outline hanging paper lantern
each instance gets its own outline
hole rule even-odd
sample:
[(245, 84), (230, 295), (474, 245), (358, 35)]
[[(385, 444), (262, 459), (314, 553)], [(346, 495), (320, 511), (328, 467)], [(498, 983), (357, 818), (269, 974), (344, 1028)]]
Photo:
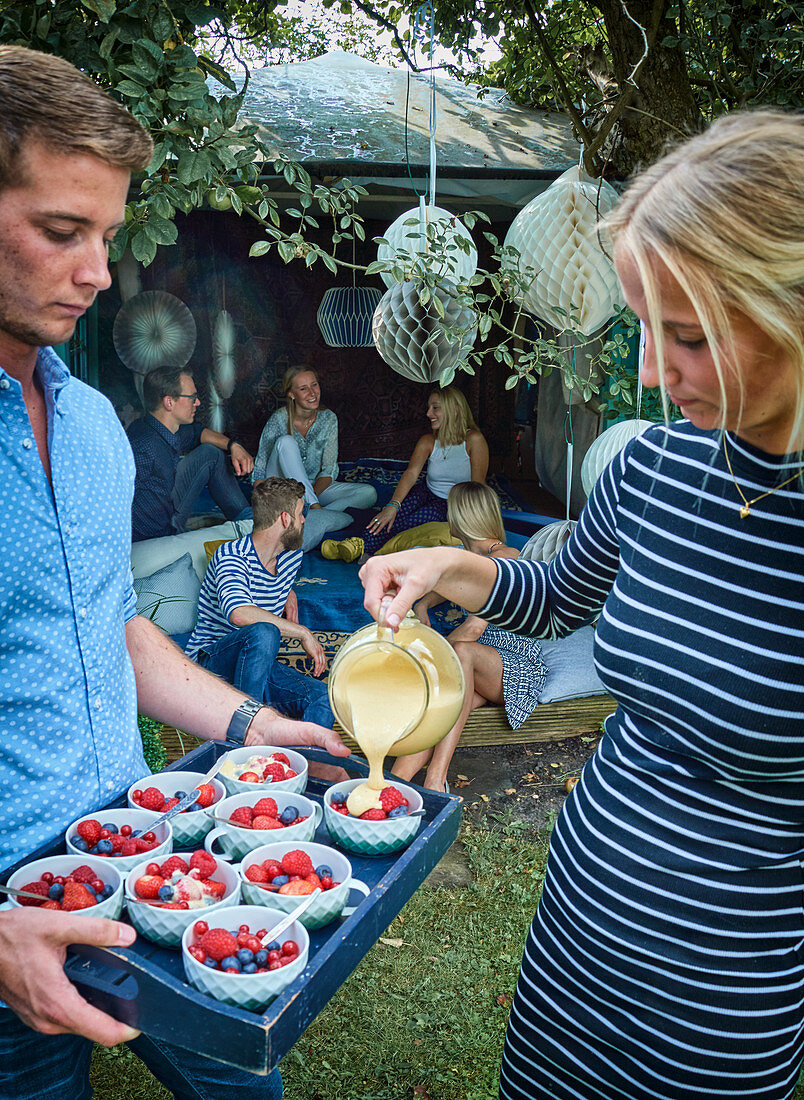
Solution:
[(187, 306), (173, 295), (162, 291), (145, 291), (126, 301), (117, 314), (113, 328), (113, 340), (118, 356), (130, 370), (144, 374), (159, 366), (184, 367), (189, 360), (196, 344), (196, 329), (195, 322)]
[[(435, 206), (425, 206), (426, 225), (435, 225), (443, 239), (443, 266), (434, 268), (435, 274), (457, 283), (467, 282), (477, 269), (477, 252), (470, 233), (456, 217), (445, 209)], [(417, 255), (432, 248), (434, 243), (429, 241), (421, 221), (420, 209), (416, 208), (401, 214), (383, 235), (389, 244), (379, 244), (377, 259), (392, 261), (397, 258), (397, 252), (401, 250), (410, 261)], [(381, 271), (380, 275), (386, 286), (390, 288), (397, 284), (391, 273)], [(453, 242), (459, 236), (471, 246), (468, 252)]]
[[(376, 348), (383, 360), (401, 375), (418, 382), (436, 382), (447, 368), (453, 368), (468, 355), (476, 336), (476, 316), (470, 308), (456, 301), (449, 292), (449, 284), (433, 287), (432, 294), (438, 297), (444, 307), (444, 319), (439, 316), (431, 301), (422, 306), (417, 285), (411, 281), (395, 285), (384, 294), (373, 315), (373, 337)], [(446, 333), (447, 328), (458, 329), (458, 335), (451, 342)]]
[(547, 563), (557, 556), (563, 546), (567, 542), (578, 521), (570, 520), (563, 520), (545, 526), (532, 537), (520, 553), (520, 558)]
[(641, 418), (617, 423), (607, 429), (591, 444), (584, 457), (581, 468), (581, 477), (583, 489), (588, 496), (601, 473), (605, 470), (618, 453), (624, 448), (629, 441), (653, 425), (653, 422)]
[(368, 347), (373, 345), (372, 328), (372, 317), (381, 297), (381, 291), (377, 288), (365, 286), (332, 287), (325, 292), (317, 313), (317, 321), (327, 345), (331, 347)]
[[(606, 182), (581, 176), (577, 167), (566, 172), (521, 210), (510, 226), (504, 244), (519, 251), (519, 271), (524, 275), (530, 268), (535, 274), (525, 293), (514, 291), (526, 310), (557, 328), (591, 335), (623, 307), (623, 298), (612, 260), (600, 245), (596, 225), (618, 202), (617, 192)], [(512, 269), (515, 261), (506, 260), (503, 266)]]
[(213, 325), (213, 367), (217, 391), (224, 400), (232, 396), (236, 380), (236, 360), (235, 355), (236, 337), (233, 319), (227, 310), (223, 309), (218, 314)]

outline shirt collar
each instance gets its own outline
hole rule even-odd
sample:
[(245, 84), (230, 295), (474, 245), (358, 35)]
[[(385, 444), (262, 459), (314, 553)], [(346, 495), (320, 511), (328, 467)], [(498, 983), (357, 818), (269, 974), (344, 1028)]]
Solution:
[(157, 418), (150, 413), (146, 413), (146, 422), (153, 431), (154, 431), (170, 445), (174, 449), (179, 450), (179, 431), (173, 433)]
[[(38, 351), (35, 372), (44, 390), (50, 391), (55, 395), (67, 384), (71, 376), (69, 371), (63, 361), (51, 347), (40, 347)], [(17, 380), (11, 376), (0, 365), (0, 377), (8, 378), (14, 384)]]

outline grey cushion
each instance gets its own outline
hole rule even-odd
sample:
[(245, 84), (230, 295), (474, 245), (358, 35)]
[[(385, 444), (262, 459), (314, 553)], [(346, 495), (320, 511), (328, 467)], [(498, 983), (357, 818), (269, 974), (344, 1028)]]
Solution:
[(599, 694), (606, 694), (606, 690), (596, 672), (593, 659), (594, 626), (586, 626), (561, 639), (542, 641), (542, 657), (548, 669), (545, 685), (539, 697), (540, 704)]
[(188, 551), (181, 557), (148, 576), (135, 579), (133, 583), (137, 599), (137, 613), (149, 619), (170, 635), (193, 631), (196, 623), (198, 600), (201, 583), (195, 571), (191, 555)]

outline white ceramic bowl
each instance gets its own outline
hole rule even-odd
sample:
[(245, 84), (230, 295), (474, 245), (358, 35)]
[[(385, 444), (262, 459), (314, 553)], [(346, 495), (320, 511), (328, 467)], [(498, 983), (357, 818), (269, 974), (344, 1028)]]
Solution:
[[(173, 830), (174, 848), (182, 850), (192, 850), (203, 842), (203, 838), (212, 829), (214, 822), (205, 808), (199, 811), (185, 811), (173, 817), (170, 822)], [(132, 796), (134, 789), (144, 790), (148, 787), (154, 787), (162, 792), (166, 798), (172, 797), (178, 791), (191, 792), (204, 778), (203, 773), (186, 771), (173, 771), (148, 775), (132, 785), (128, 792), (128, 805), (135, 809), (139, 808)], [(215, 788), (216, 797), (213, 806), (227, 795), (223, 783), (214, 778), (208, 782)]]
[[(364, 779), (354, 779), (335, 784), (327, 790), (324, 797), (324, 820), (334, 842), (343, 849), (364, 856), (383, 856), (403, 849), (416, 837), (421, 824), (421, 817), (402, 816), (378, 821), (366, 820), (340, 814), (332, 808), (331, 798), (334, 793), (341, 793), (347, 797), (353, 789), (363, 783)], [(412, 788), (394, 780), (388, 783), (400, 791), (409, 802), (408, 812), (423, 809), (422, 797)]]
[(297, 772), (296, 776), (287, 780), (259, 783), (242, 782), (219, 772), (219, 777), (229, 795), (244, 793), (259, 790), (263, 796), (278, 791), (297, 793), (303, 793), (306, 789), (308, 774), (307, 759), (299, 753), (285, 747), (259, 746), (259, 745), (232, 750), (225, 754), (225, 760), (241, 765), (254, 755), (269, 757), (274, 753), (281, 752), (287, 756), (291, 769)]
[(128, 874), (125, 881), (125, 895), (130, 923), (147, 939), (162, 946), (175, 947), (179, 945), (185, 928), (199, 920), (208, 920), (208, 914), (214, 912), (223, 907), (237, 905), (240, 900), (240, 880), (235, 868), (221, 860), (215, 873), (211, 877), (225, 884), (227, 889), (223, 898), (208, 906), (184, 910), (165, 909), (131, 900), (136, 896), (134, 887), (138, 878), (146, 873), (146, 868), (150, 863), (163, 861), (148, 859), (135, 866)]
[[(156, 820), (160, 815), (146, 810), (134, 810), (126, 808), (115, 808), (84, 815), (72, 823), (65, 833), (65, 842), (69, 855), (89, 855), (81, 852), (70, 841), (80, 823), (86, 820), (96, 820), (103, 824), (109, 823), (114, 824), (119, 828), (125, 824), (131, 825), (133, 829), (143, 832), (149, 831), (150, 823)], [(155, 834), (159, 844), (150, 851), (129, 856), (94, 857), (112, 865), (122, 874), (126, 873), (134, 866), (146, 858), (150, 861), (166, 857), (173, 849), (173, 833), (170, 822), (166, 822), (156, 828)]]
[(280, 861), (289, 852), (297, 848), (310, 855), (314, 868), (326, 863), (333, 871), (333, 881), (340, 884), (320, 893), (298, 920), (308, 929), (318, 929), (343, 916), (350, 916), (358, 906), (346, 906), (352, 888), (367, 896), (371, 889), (361, 880), (352, 878), (352, 866), (346, 857), (329, 846), (312, 842), (294, 843), (282, 842), (262, 846), (245, 857), (238, 868), (241, 880), (241, 893), (245, 903), (279, 909), (286, 913), (291, 912), (304, 898), (299, 895), (284, 895), (263, 888), (246, 877), (246, 869), (254, 864), (259, 864), (268, 859)]
[[(65, 877), (80, 866), (89, 866), (104, 883), (114, 885), (114, 892), (110, 897), (95, 905), (82, 910), (73, 910), (76, 914), (115, 919), (119, 918), (121, 912), (123, 899), (123, 878), (113, 860), (104, 857), (92, 856), (85, 853), (46, 857), (27, 864), (12, 874), (8, 880), (8, 885), (20, 889), (26, 885), (38, 880), (43, 872), (49, 871), (56, 875)], [(7, 901), (11, 907), (20, 907), (20, 900), (9, 896)]]
[[(220, 859), (239, 861), (255, 849), (278, 839), (289, 840), (294, 844), (312, 839), (322, 818), (321, 806), (302, 795), (279, 791), (268, 792), (263, 785), (251, 790), (247, 793), (231, 796), (216, 805), (216, 819), (218, 826), (205, 836), (204, 844), (207, 850)], [(229, 816), (239, 806), (254, 806), (261, 798), (270, 797), (276, 801), (279, 812), (290, 806), (295, 806), (306, 819), (300, 823), (273, 830), (256, 830), (235, 825), (228, 821)], [(215, 850), (214, 845), (219, 839), (221, 853)]]
[[(265, 1008), (288, 985), (303, 971), (307, 963), (309, 950), (309, 935), (299, 920), (293, 922), (282, 936), (282, 940), (293, 940), (299, 947), (299, 954), (292, 964), (264, 974), (228, 974), (200, 963), (189, 954), (188, 947), (195, 940), (192, 925), (187, 926), (182, 938), (182, 959), (187, 980), (198, 990), (230, 1005), (258, 1012)], [(248, 924), (252, 932), (278, 923), (286, 915), (278, 911), (251, 905), (237, 905), (216, 910), (208, 922), (210, 928), (223, 928), (236, 935), (240, 924)]]

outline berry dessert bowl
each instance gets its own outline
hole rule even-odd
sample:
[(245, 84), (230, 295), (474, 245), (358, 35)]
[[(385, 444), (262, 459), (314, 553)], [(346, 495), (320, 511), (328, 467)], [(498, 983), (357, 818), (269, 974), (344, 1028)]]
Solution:
[[(205, 778), (201, 772), (175, 771), (145, 776), (128, 790), (128, 805), (134, 809), (143, 809), (161, 814), (170, 809), (173, 804), (168, 800), (190, 793)], [(215, 824), (207, 810), (226, 796), (226, 790), (222, 783), (214, 778), (204, 785), (200, 801), (171, 819), (174, 847), (183, 850), (191, 850), (203, 842), (204, 837)], [(136, 791), (140, 793), (140, 799), (135, 798)]]
[[(170, 854), (173, 846), (173, 833), (170, 821), (157, 826), (153, 834), (153, 842), (150, 838), (149, 825), (158, 815), (150, 811), (118, 808), (103, 810), (76, 820), (65, 832), (66, 851), (73, 855), (97, 855), (113, 863), (118, 871), (125, 873), (145, 858), (154, 859)], [(134, 841), (136, 850), (129, 854), (130, 843), (120, 847), (120, 837), (127, 841)], [(100, 825), (100, 835), (98, 839), (98, 829), (93, 824)]]
[[(294, 844), (312, 839), (322, 818), (321, 806), (302, 795), (278, 791), (269, 795), (261, 790), (235, 795), (221, 801), (216, 807), (215, 820), (220, 824), (203, 839), (206, 850), (221, 859), (239, 861), (256, 848), (279, 839), (278, 834), (282, 832), (282, 840), (289, 840)], [(220, 841), (220, 857), (213, 847), (216, 841)]]
[(353, 789), (363, 783), (362, 779), (345, 780), (329, 788), (324, 795), (324, 819), (328, 830), (334, 842), (347, 851), (363, 856), (384, 856), (403, 849), (411, 843), (419, 831), (422, 818), (415, 813), (423, 808), (422, 798), (414, 789), (395, 780), (386, 789), (394, 787), (407, 801), (406, 813), (386, 817), (381, 820), (371, 820), (342, 813), (335, 809), (336, 805), (344, 806), (346, 800)]
[(261, 1011), (304, 970), (308, 959), (309, 935), (298, 919), (281, 935), (282, 942), (265, 946), (258, 943), (257, 933), (268, 931), (282, 919), (284, 913), (259, 906), (239, 905), (218, 909), (205, 921), (189, 925), (182, 936), (182, 958), (187, 981), (199, 990), (230, 1005), (253, 1011)]
[[(308, 768), (306, 758), (299, 753), (287, 748), (275, 748), (267, 746), (251, 746), (232, 750), (225, 754), (219, 773), (219, 777), (229, 795), (253, 792), (256, 787), (263, 789), (270, 788), (271, 793), (278, 791), (303, 794), (307, 786)], [(286, 778), (282, 778), (280, 770), (285, 774), (292, 773)], [(249, 779), (237, 778), (245, 774)]]
[(126, 877), (125, 893), (130, 923), (147, 939), (161, 946), (178, 947), (185, 929), (192, 923), (225, 906), (239, 904), (241, 887), (238, 871), (229, 864), (215, 859), (203, 850), (191, 854), (173, 855), (161, 860), (145, 860), (133, 868)]
[[(120, 916), (123, 899), (123, 879), (115, 864), (105, 858), (78, 853), (74, 855), (51, 856), (31, 862), (16, 871), (8, 880), (8, 886), (42, 894), (42, 904), (47, 904), (47, 908), (116, 919)], [(9, 907), (37, 907), (37, 903), (31, 899), (8, 897)], [(102, 889), (97, 889), (99, 882)]]

